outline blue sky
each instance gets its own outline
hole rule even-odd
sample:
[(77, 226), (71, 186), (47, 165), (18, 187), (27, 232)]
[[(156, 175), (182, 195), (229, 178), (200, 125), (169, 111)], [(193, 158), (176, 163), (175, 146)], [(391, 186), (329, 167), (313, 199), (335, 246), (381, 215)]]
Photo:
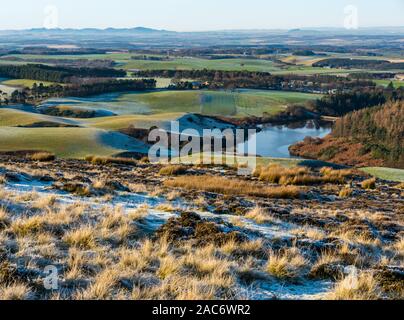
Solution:
[(12, 0), (4, 3), (0, 11), (0, 29), (21, 29), (37, 27), (42, 27), (46, 18), (45, 8), (50, 5), (54, 5), (58, 10), (58, 26), (62, 28), (76, 28), (95, 27), (99, 28), (114, 27), (130, 27), (139, 26), (180, 31), (221, 30), (226, 29), (271, 29), (280, 28), (284, 29), (304, 27), (342, 27), (344, 23), (344, 7), (348, 5), (355, 5), (358, 9), (360, 27), (383, 26), (404, 26), (404, 0), (254, 0), (34, 0)]

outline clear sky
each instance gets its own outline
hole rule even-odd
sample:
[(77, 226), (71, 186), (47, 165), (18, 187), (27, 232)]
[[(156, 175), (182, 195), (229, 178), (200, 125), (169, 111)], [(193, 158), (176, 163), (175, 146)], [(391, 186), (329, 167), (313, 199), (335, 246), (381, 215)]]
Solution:
[(94, 27), (98, 28), (115, 27), (131, 27), (140, 26), (179, 31), (190, 31), (236, 29), (284, 29), (306, 27), (344, 27), (344, 8), (348, 5), (355, 5), (358, 9), (359, 27), (386, 26), (404, 26), (404, 0), (231, 0), (13, 0), (4, 2), (0, 10), (0, 29), (22, 29), (43, 27), (47, 14), (45, 8), (54, 5), (58, 12), (58, 28), (81, 28)]

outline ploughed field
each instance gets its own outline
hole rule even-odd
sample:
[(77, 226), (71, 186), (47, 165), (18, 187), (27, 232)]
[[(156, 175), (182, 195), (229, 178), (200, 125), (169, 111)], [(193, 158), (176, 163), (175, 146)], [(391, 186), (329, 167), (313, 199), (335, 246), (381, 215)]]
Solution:
[[(370, 177), (351, 169), (313, 168), (303, 167), (316, 162), (295, 162), (287, 167), (282, 166), (282, 161), (268, 165), (261, 162), (252, 176), (237, 175), (237, 166), (175, 165), (150, 164), (144, 161), (92, 156), (82, 160), (53, 160), (43, 154), (0, 155), (0, 298), (7, 299), (307, 299), (398, 299), (404, 297), (404, 272), (403, 185)], [(57, 290), (44, 289), (45, 268), (50, 266), (57, 269)]]

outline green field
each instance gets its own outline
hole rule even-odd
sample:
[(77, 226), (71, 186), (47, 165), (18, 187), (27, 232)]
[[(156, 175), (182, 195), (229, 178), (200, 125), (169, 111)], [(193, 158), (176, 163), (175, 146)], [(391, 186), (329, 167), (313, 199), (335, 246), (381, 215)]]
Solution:
[(66, 119), (58, 117), (54, 117), (45, 115), (32, 113), (11, 109), (0, 108), (0, 127), (28, 126), (40, 122), (51, 122), (56, 124), (71, 125), (78, 125), (78, 122), (71, 119)]
[[(243, 59), (238, 58), (232, 59), (208, 59), (188, 57), (174, 57), (170, 60), (166, 61), (135, 60), (131, 59), (133, 54), (125, 53), (111, 53), (109, 54), (77, 55), (20, 55), (9, 55), (8, 58), (13, 57), (26, 59), (25, 63), (35, 62), (35, 59), (47, 59), (51, 62), (60, 59), (87, 59), (92, 60), (101, 59), (112, 60), (117, 63), (116, 68), (123, 69), (130, 71), (139, 70), (183, 70), (204, 69), (230, 71), (250, 71), (269, 72), (275, 74), (315, 74), (320, 73), (324, 74), (335, 73), (344, 73), (344, 70), (336, 70), (321, 68), (314, 68), (306, 64), (285, 66), (287, 65), (281, 65), (269, 60), (257, 59), (251, 59), (247, 58)], [(21, 64), (21, 61), (4, 60), (0, 60), (0, 62), (10, 64)]]
[[(160, 69), (169, 70), (183, 70), (204, 69), (230, 71), (252, 71), (269, 72), (273, 74), (300, 74), (304, 75), (317, 74), (328, 74), (343, 75), (347, 73), (360, 72), (372, 72), (376, 70), (358, 70), (354, 69), (348, 70), (339, 69), (317, 68), (312, 67), (312, 63), (327, 58), (345, 58), (368, 59), (380, 59), (393, 60), (388, 57), (369, 57), (355, 56), (344, 54), (337, 54), (333, 53), (323, 57), (318, 56), (310, 57), (302, 57), (290, 55), (275, 55), (274, 57), (292, 65), (283, 65), (267, 59), (236, 58), (232, 59), (209, 59), (190, 57), (173, 57), (169, 60), (165, 61), (135, 60), (130, 58), (135, 54), (127, 53), (110, 53), (106, 54), (74, 55), (23, 55), (19, 54), (6, 56), (7, 59), (18, 58), (22, 58), (26, 61), (0, 60), (0, 63), (5, 64), (37, 63), (35, 59), (44, 59), (49, 60), (48, 65), (59, 59), (72, 59), (70, 60), (85, 59), (94, 60), (99, 59), (112, 60), (117, 63), (116, 68), (123, 69), (130, 71), (141, 70), (156, 70)], [(162, 88), (166, 87), (166, 80), (162, 80), (157, 84)]]
[(184, 115), (184, 113), (163, 113), (165, 114), (143, 115), (124, 115), (109, 117), (104, 117), (82, 120), (80, 121), (81, 125), (91, 127), (108, 130), (118, 130), (127, 128), (131, 126), (141, 129), (145, 129), (147, 130), (155, 126), (162, 126), (170, 121), (174, 121)]
[(220, 115), (237, 117), (252, 116), (261, 116), (265, 113), (269, 114), (273, 114), (283, 110), (287, 105), (297, 103), (303, 103), (308, 100), (312, 100), (321, 97), (321, 95), (281, 91), (247, 90), (225, 91), (204, 90), (200, 91), (163, 91), (146, 92), (106, 95), (81, 99), (73, 98), (52, 99), (47, 102), (53, 106), (67, 106), (70, 108), (84, 108), (96, 110), (106, 110), (114, 113), (118, 115), (136, 114), (137, 115), (147, 115), (167, 113), (198, 113), (208, 115)]
[(32, 88), (32, 86), (36, 83), (38, 86), (41, 82), (44, 86), (48, 86), (56, 84), (57, 83), (52, 82), (42, 81), (37, 80), (21, 79), (13, 79), (9, 80), (6, 80), (2, 82), (0, 82), (4, 85), (14, 87), (25, 87)]
[(373, 82), (374, 82), (378, 85), (386, 87), (392, 82), (395, 88), (404, 87), (404, 81), (394, 80), (393, 81), (389, 80), (373, 80)]
[(128, 94), (124, 94), (118, 98), (118, 103), (129, 105), (132, 103), (137, 106), (143, 106), (148, 109), (150, 113), (170, 113), (174, 112), (191, 113), (199, 113), (209, 115), (220, 115), (240, 117), (247, 116), (262, 116), (264, 113), (273, 114), (283, 110), (288, 104), (299, 103), (318, 98), (318, 95), (301, 93), (276, 91), (245, 90), (229, 91), (219, 91), (206, 90), (202, 91), (163, 91), (150, 93)]
[(378, 178), (387, 180), (400, 182), (404, 182), (404, 170), (400, 169), (396, 169), (379, 167), (369, 167), (365, 168), (360, 169), (369, 174)]
[(90, 128), (28, 128), (0, 127), (0, 151), (38, 150), (51, 152), (60, 157), (77, 158), (83, 158), (87, 155), (93, 155), (91, 154), (110, 156), (127, 150), (147, 153), (147, 148), (141, 143), (123, 134)]
[[(317, 95), (287, 92), (250, 90), (228, 91), (207, 91), (160, 91), (145, 93), (132, 93), (117, 95), (109, 95), (85, 99), (55, 99), (50, 103), (71, 109), (78, 108), (84, 108), (96, 110), (108, 110), (118, 114), (115, 116), (101, 117), (89, 119), (76, 119), (50, 116), (11, 109), (0, 109), (0, 151), (35, 150), (44, 150), (52, 152), (61, 157), (81, 158), (89, 154), (110, 155), (125, 151), (138, 151), (145, 147), (137, 141), (115, 131), (133, 126), (140, 129), (149, 129), (154, 126), (166, 128), (171, 120), (176, 120), (188, 113), (195, 113), (234, 116), (260, 115), (264, 112), (275, 113), (284, 109), (287, 104), (299, 102), (317, 98)], [(72, 124), (78, 128), (60, 127)], [(43, 122), (47, 125), (53, 127), (43, 127)]]

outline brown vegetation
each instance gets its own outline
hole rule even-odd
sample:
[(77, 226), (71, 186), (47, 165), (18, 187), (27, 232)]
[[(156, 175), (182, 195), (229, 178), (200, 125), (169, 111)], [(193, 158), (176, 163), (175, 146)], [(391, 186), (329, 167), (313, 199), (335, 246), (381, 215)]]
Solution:
[(86, 156), (85, 160), (92, 163), (92, 164), (99, 165), (113, 164), (124, 165), (134, 166), (138, 164), (136, 160), (128, 158), (112, 157), (91, 156), (90, 156)]
[(193, 190), (201, 190), (209, 192), (214, 192), (229, 195), (244, 195), (256, 197), (273, 198), (296, 198), (300, 196), (301, 191), (299, 188), (292, 186), (272, 187), (262, 186), (246, 181), (238, 179), (230, 179), (222, 177), (204, 175), (206, 176), (196, 176), (178, 177), (164, 182), (165, 186), (170, 187), (175, 187)]
[(37, 152), (39, 153), (35, 153), (30, 156), (31, 160), (35, 161), (39, 161), (43, 162), (52, 161), (56, 159), (56, 157), (54, 154), (46, 152)]

